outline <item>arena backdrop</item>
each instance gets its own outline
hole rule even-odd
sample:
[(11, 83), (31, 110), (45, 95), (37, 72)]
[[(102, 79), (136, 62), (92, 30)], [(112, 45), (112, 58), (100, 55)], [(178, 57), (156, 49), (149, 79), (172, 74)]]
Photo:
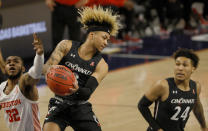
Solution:
[(0, 31), (0, 46), (2, 50), (4, 57), (6, 57), (10, 55), (18, 55), (24, 58), (29, 58), (35, 55), (31, 44), (33, 40), (32, 33), (36, 32), (43, 42), (44, 44), (45, 52), (49, 52), (51, 49), (51, 41), (50, 16), (50, 12), (47, 7), (42, 0), (34, 0), (36, 1), (28, 0), (3, 0), (2, 3), (2, 7), (0, 10), (0, 15), (1, 15), (3, 19), (2, 23), (3, 23), (1, 28)]

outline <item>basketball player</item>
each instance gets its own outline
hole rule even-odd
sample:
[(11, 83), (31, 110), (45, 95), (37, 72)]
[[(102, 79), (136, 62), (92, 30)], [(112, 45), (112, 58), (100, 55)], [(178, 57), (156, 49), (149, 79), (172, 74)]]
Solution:
[(34, 65), (30, 68), (28, 72), (23, 74), (24, 70), (25, 72), (25, 68), (23, 65), (23, 61), (20, 57), (16, 56), (8, 56), (5, 62), (5, 72), (8, 77), (7, 81), (1, 83), (0, 88), (0, 104), (2, 109), (4, 109), (5, 115), (5, 120), (7, 124), (7, 125), (10, 129), (10, 131), (41, 131), (41, 128), (39, 120), (39, 112), (37, 100), (38, 100), (38, 91), (35, 85), (37, 84), (39, 78), (41, 77), (42, 69), (44, 63), (44, 59), (43, 52), (44, 52), (42, 43), (39, 40), (35, 34), (34, 35), (34, 43), (33, 41), (34, 50), (36, 51), (36, 55), (34, 59)]
[[(178, 49), (174, 54), (175, 64), (174, 73), (174, 77), (158, 81), (153, 85), (151, 89), (146, 92), (139, 102), (138, 107), (141, 113), (150, 126), (147, 130), (150, 131), (184, 131), (184, 128), (189, 117), (189, 115), (192, 110), (198, 121), (201, 127), (201, 131), (208, 131), (206, 124), (202, 105), (200, 101), (200, 97), (199, 96), (201, 91), (201, 87), (200, 83), (195, 81), (191, 80), (191, 75), (196, 69), (198, 65), (199, 58), (192, 50), (186, 49)], [(154, 119), (152, 116), (149, 107), (155, 101)]]
[(102, 57), (100, 53), (103, 49), (107, 46), (110, 35), (116, 35), (120, 26), (120, 25), (117, 19), (119, 17), (115, 14), (111, 14), (113, 13), (111, 9), (104, 9), (100, 7), (88, 8), (90, 7), (86, 7), (78, 13), (82, 16), (80, 20), (84, 27), (88, 33), (86, 40), (82, 43), (68, 40), (64, 40), (59, 43), (49, 59), (44, 66), (44, 73), (52, 65), (60, 64), (65, 66), (72, 70), (76, 77), (79, 85), (75, 84), (75, 88), (72, 92), (77, 92), (71, 95), (63, 96), (54, 95), (56, 96), (50, 99), (48, 114), (45, 119), (43, 130), (46, 131), (64, 131), (67, 126), (71, 126), (75, 131), (101, 131), (100, 125), (92, 109), (92, 105), (88, 101), (88, 100), (96, 88), (106, 75), (108, 71), (108, 65)]

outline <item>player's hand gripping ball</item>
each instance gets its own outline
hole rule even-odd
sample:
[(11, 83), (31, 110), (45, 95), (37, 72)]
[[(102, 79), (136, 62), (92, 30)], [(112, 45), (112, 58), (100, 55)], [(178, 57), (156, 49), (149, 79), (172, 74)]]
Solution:
[(72, 94), (78, 90), (77, 86), (74, 86), (76, 82), (76, 79), (72, 71), (68, 68), (62, 65), (52, 65), (48, 70), (46, 74), (46, 82), (51, 91), (58, 95), (59, 95), (63, 96)]

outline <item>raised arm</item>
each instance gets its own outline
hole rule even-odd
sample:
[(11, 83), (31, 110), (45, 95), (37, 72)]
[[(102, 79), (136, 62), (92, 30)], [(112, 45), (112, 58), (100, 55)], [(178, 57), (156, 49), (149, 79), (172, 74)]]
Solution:
[(197, 84), (197, 100), (194, 106), (193, 111), (193, 112), (199, 123), (201, 127), (202, 131), (208, 131), (208, 128), (207, 128), (205, 119), (204, 114), (203, 108), (201, 103), (199, 95), (200, 95), (201, 91), (201, 86), (198, 82)]
[(71, 48), (72, 44), (72, 41), (68, 40), (62, 40), (56, 47), (54, 51), (52, 53), (50, 57), (47, 61), (43, 68), (43, 74), (45, 74), (49, 68), (50, 66), (59, 64), (59, 63), (61, 60), (68, 52)]
[(39, 38), (38, 38), (36, 34), (33, 34), (34, 39), (33, 43), (34, 49), (36, 52), (36, 56), (35, 56), (33, 65), (29, 70), (27, 73), (23, 74), (23, 75), (20, 79), (20, 83), (19, 85), (21, 90), (25, 97), (26, 97), (31, 100), (35, 101), (38, 100), (38, 91), (36, 87), (36, 85), (41, 76), (44, 62), (44, 54), (43, 45)]
[(3, 74), (5, 74), (5, 62), (3, 58), (1, 48), (0, 51), (0, 68)]

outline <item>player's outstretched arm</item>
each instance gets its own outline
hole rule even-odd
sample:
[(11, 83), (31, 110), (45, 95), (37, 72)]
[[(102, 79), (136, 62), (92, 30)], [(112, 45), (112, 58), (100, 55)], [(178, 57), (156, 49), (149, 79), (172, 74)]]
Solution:
[(29, 99), (34, 101), (38, 100), (38, 91), (36, 87), (35, 86), (40, 78), (41, 76), (44, 63), (44, 52), (43, 45), (41, 41), (37, 36), (38, 35), (34, 34), (33, 35), (34, 40), (32, 44), (33, 44), (34, 48), (32, 48), (36, 51), (36, 55), (34, 59), (33, 65), (29, 70), (27, 73), (23, 74), (23, 75), (20, 79), (20, 88), (23, 94)]
[(138, 104), (138, 108), (141, 113), (145, 119), (153, 129), (159, 131), (163, 131), (154, 119), (149, 108), (150, 105), (159, 98), (162, 97), (165, 92), (166, 85), (167, 87), (168, 85), (166, 80), (161, 80), (163, 81), (159, 81), (154, 84), (145, 94), (140, 100)]
[(46, 74), (47, 70), (51, 67), (50, 66), (59, 64), (59, 63), (61, 60), (68, 52), (71, 48), (72, 44), (72, 41), (68, 40), (62, 40), (56, 47), (54, 51), (52, 53), (50, 57), (47, 61), (45, 65), (44, 63), (43, 72), (43, 74)]
[(208, 128), (207, 128), (205, 119), (204, 114), (203, 108), (201, 103), (200, 98), (199, 96), (201, 91), (201, 87), (200, 83), (197, 82), (197, 100), (194, 106), (193, 111), (194, 114), (198, 121), (201, 126), (202, 131), (208, 131)]
[(3, 58), (1, 48), (0, 51), (0, 68), (3, 74), (5, 74), (5, 62)]

